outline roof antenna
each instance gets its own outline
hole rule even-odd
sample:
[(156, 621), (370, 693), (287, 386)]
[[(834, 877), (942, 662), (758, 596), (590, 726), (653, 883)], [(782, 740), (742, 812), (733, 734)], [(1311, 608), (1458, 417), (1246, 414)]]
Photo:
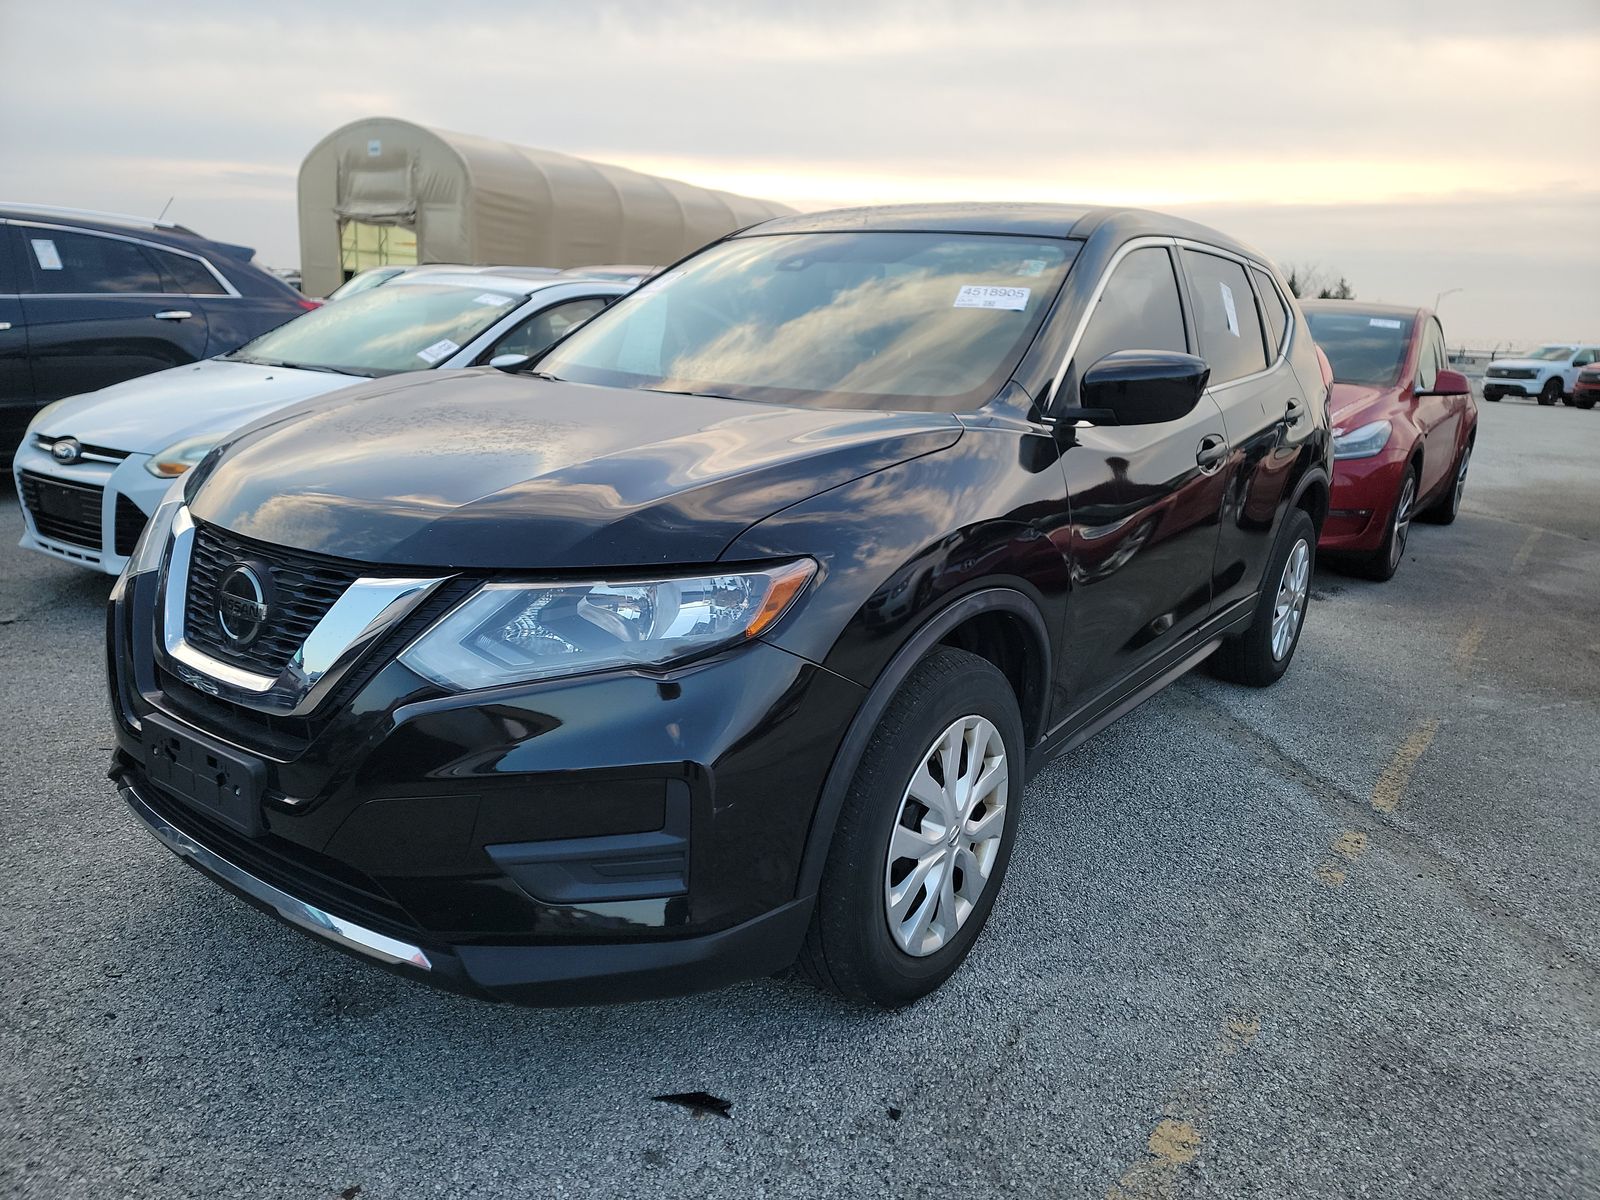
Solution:
[(175, 196), (170, 196), (160, 213), (155, 219), (155, 223), (160, 224), (165, 217), (167, 212), (170, 208), (175, 199)]

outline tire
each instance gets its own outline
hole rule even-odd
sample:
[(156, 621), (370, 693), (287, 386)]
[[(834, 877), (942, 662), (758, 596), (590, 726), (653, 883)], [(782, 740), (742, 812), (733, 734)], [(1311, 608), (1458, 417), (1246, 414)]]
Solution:
[(1557, 400), (1563, 398), (1563, 388), (1562, 381), (1556, 377), (1548, 380), (1537, 396), (1537, 403), (1541, 406), (1553, 406)]
[[(834, 832), (810, 929), (798, 962), (799, 973), (821, 988), (884, 1008), (904, 1007), (935, 989), (959, 967), (982, 929), (1001, 885), (1013, 843), (1023, 789), (1024, 737), (1017, 699), (1005, 676), (984, 658), (940, 646), (917, 665), (890, 701), (858, 764)], [(992, 770), (995, 751), (1003, 751), (1005, 778), (977, 800), (954, 843), (941, 830), (955, 831), (955, 821), (940, 821), (937, 802), (946, 796), (937, 775), (946, 736), (965, 720), (959, 754), (983, 738)], [(927, 884), (909, 892), (907, 883), (938, 854), (943, 867), (926, 869)], [(921, 859), (890, 858), (892, 837), (897, 848), (915, 850)], [(925, 806), (911, 794), (918, 776), (924, 781), (920, 793), (936, 802)], [(966, 832), (990, 828), (994, 837), (968, 843)], [(970, 884), (986, 860), (987, 872), (974, 890)], [(904, 897), (895, 922), (894, 894)], [(933, 882), (935, 877), (952, 881), (949, 890)]]
[(1412, 522), (1416, 516), (1416, 502), (1418, 486), (1418, 475), (1415, 465), (1411, 463), (1402, 475), (1383, 542), (1375, 551), (1350, 558), (1349, 564), (1354, 573), (1382, 583), (1392, 579), (1402, 562)]
[(1484, 398), (1487, 402), (1500, 403), (1502, 396), (1498, 393), (1492, 394), (1485, 393)]
[(1453, 469), (1453, 481), (1446, 493), (1423, 513), (1418, 515), (1433, 524), (1447, 525), (1454, 523), (1459, 513), (1473, 447), (1470, 441), (1462, 449)]
[[(1317, 531), (1308, 513), (1296, 507), (1287, 514), (1273, 554), (1263, 577), (1256, 611), (1248, 629), (1223, 642), (1209, 662), (1212, 673), (1225, 680), (1254, 687), (1266, 687), (1276, 682), (1287, 670), (1298, 644), (1309, 596), (1310, 577), (1315, 565)], [(1281, 644), (1278, 634), (1286, 629), (1279, 622), (1288, 619), (1286, 644)], [(1287, 608), (1280, 609), (1280, 600), (1288, 589)]]
[(1561, 400), (1564, 405), (1568, 407), (1576, 407), (1577, 402), (1575, 396), (1570, 393), (1563, 393)]
[(1573, 403), (1579, 410), (1591, 410), (1595, 407), (1596, 401), (1592, 396), (1581, 398), (1574, 398)]

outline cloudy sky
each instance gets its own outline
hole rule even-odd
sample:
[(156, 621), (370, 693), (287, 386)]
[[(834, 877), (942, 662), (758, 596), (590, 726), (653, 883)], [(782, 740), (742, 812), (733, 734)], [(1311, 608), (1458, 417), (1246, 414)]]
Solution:
[(1330, 3), (1035, 3), (866, 0), (714, 4), (675, 0), (350, 4), (339, 0), (133, 4), (0, 0), (0, 198), (155, 214), (173, 196), (170, 215), (218, 238), (249, 243), (273, 266), (298, 263), (294, 179), (301, 158), (324, 133), (359, 116), (384, 115), (580, 154), (810, 208), (912, 199), (1037, 199), (1129, 203), (1184, 212), (1254, 243), (1278, 260), (1347, 276), (1362, 299), (1431, 303), (1438, 292), (1449, 341), (1478, 345), (1600, 335), (1600, 5), (1593, 0)]

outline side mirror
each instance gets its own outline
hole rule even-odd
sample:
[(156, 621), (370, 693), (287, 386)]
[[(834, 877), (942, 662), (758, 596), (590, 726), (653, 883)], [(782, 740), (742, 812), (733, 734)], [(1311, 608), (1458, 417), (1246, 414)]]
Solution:
[(1470, 383), (1465, 375), (1457, 371), (1445, 369), (1437, 372), (1434, 385), (1428, 389), (1418, 389), (1413, 393), (1417, 396), (1444, 396), (1468, 394), (1472, 391)]
[(1178, 420), (1192, 412), (1204, 393), (1209, 377), (1209, 367), (1201, 357), (1172, 351), (1122, 350), (1103, 357), (1088, 369), (1079, 384), (1080, 406), (1058, 408), (1053, 415), (1061, 422), (1085, 420), (1099, 424), (1136, 425), (1163, 423)]
[(498, 355), (490, 359), (488, 365), (495, 368), (508, 373), (514, 373), (531, 361), (531, 356), (518, 353), (507, 353)]

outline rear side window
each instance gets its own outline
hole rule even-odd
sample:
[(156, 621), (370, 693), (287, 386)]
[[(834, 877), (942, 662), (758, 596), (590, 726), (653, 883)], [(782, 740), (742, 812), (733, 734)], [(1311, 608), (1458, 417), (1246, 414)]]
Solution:
[(21, 226), (35, 293), (56, 294), (89, 293), (161, 293), (163, 288), (159, 273), (152, 259), (136, 243), (90, 234)]
[(1145, 247), (1131, 252), (1116, 266), (1090, 318), (1073, 358), (1080, 376), (1102, 358), (1117, 351), (1137, 349), (1188, 352), (1188, 344), (1176, 277), (1168, 251), (1161, 247)]
[(568, 332), (604, 308), (608, 302), (605, 298), (589, 297), (554, 305), (531, 317), (507, 333), (482, 361), (494, 356), (508, 354), (524, 354), (532, 357), (542, 353)]
[(181, 254), (146, 248), (146, 253), (152, 257), (159, 269), (162, 280), (162, 290), (168, 293), (194, 295), (215, 295), (224, 294), (224, 290), (215, 277), (200, 261)]
[(1267, 363), (1262, 327), (1245, 270), (1238, 262), (1212, 254), (1185, 249), (1181, 252), (1192, 295), (1201, 353), (1211, 368), (1211, 384), (1223, 383), (1266, 369)]
[(1266, 317), (1269, 333), (1269, 357), (1274, 358), (1282, 351), (1288, 320), (1288, 309), (1280, 291), (1267, 273), (1258, 268), (1252, 267), (1263, 311)]

